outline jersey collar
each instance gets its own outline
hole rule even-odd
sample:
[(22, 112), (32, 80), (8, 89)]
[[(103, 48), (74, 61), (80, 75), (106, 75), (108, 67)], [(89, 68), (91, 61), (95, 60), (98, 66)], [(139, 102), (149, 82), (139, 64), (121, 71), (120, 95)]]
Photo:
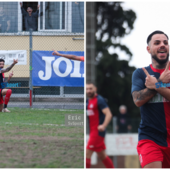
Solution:
[(157, 69), (152, 66), (152, 64), (150, 64), (151, 69), (155, 72), (161, 73), (166, 69)]

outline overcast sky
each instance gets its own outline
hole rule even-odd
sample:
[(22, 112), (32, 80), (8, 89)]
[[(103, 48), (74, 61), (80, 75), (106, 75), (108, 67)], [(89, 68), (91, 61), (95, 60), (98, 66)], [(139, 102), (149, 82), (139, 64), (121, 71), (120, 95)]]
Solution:
[[(147, 66), (152, 63), (151, 62), (151, 58), (150, 54), (146, 51), (147, 43), (146, 45), (146, 40), (149, 34), (154, 31), (157, 30), (161, 30), (164, 32), (170, 37), (170, 1), (152, 1), (148, 2), (144, 1), (138, 1), (134, 2), (130, 1), (129, 3), (128, 1), (122, 4), (125, 10), (126, 9), (131, 9), (136, 13), (137, 17), (136, 22), (135, 20), (134, 28), (131, 33), (122, 40), (121, 39), (122, 44), (125, 44), (130, 49), (133, 54), (133, 56), (129, 64), (138, 68), (141, 67)], [(126, 57), (125, 53), (121, 52), (117, 49), (116, 50), (120, 55), (120, 59), (125, 59), (129, 60), (129, 57)]]

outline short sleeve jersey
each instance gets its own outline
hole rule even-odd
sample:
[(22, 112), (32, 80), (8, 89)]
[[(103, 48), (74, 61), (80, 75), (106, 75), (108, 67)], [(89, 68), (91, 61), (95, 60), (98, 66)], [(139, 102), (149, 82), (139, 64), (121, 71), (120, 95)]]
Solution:
[(104, 137), (106, 131), (102, 132), (99, 132), (97, 128), (99, 125), (103, 124), (105, 117), (105, 116), (102, 111), (103, 109), (108, 107), (108, 106), (105, 100), (102, 96), (98, 95), (95, 96), (95, 97), (91, 99), (87, 99), (86, 104), (87, 114), (89, 122), (90, 131), (90, 135), (93, 136), (100, 136)]
[[(169, 147), (170, 145), (170, 102), (158, 93), (152, 98), (152, 99), (140, 107), (141, 120), (140, 125), (138, 130), (139, 134), (139, 140), (146, 139), (152, 140), (153, 141), (159, 145)], [(141, 68), (136, 70), (135, 70), (132, 76), (132, 85), (131, 94), (135, 91), (139, 91), (146, 88), (145, 84), (145, 80), (146, 76), (143, 70)], [(164, 70), (165, 69), (156, 69), (151, 65), (147, 67), (145, 67), (148, 72), (150, 75), (155, 77), (158, 79)]]

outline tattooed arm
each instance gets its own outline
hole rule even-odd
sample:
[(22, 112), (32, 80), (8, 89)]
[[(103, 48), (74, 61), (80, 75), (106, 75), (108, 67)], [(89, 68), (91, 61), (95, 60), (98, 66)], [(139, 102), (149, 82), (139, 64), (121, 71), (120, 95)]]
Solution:
[(139, 107), (140, 107), (147, 102), (153, 97), (156, 95), (157, 91), (156, 90), (152, 90), (147, 88), (144, 89), (139, 91), (134, 91), (132, 94), (133, 100), (136, 106)]
[[(161, 75), (158, 80), (155, 77), (151, 76), (145, 68), (142, 68), (146, 76), (145, 81), (145, 87), (143, 86), (140, 87), (140, 89), (135, 89), (132, 94), (134, 102), (136, 105), (136, 106), (140, 107), (141, 106), (147, 102), (158, 93), (164, 97), (168, 100), (170, 101), (170, 89), (166, 88), (161, 88), (163, 87), (157, 88), (156, 87), (155, 83), (161, 81), (165, 83), (169, 82), (170, 80), (170, 73), (169, 69), (170, 65), (170, 62), (168, 62), (164, 71)], [(137, 76), (132, 79), (134, 81), (132, 81), (133, 83), (131, 84), (135, 84), (135, 81), (139, 81), (139, 82), (138, 86), (144, 83), (143, 82), (139, 77), (139, 74), (137, 74)], [(140, 74), (141, 76), (141, 71)], [(140, 90), (141, 89), (143, 90)]]
[[(146, 103), (151, 99), (157, 94), (157, 91), (155, 90), (153, 90), (149, 88), (145, 85), (146, 81), (146, 78), (145, 73), (142, 69), (139, 69), (135, 70), (132, 76), (132, 94), (133, 100), (136, 106), (139, 107), (140, 107)], [(156, 79), (155, 81), (157, 81)], [(153, 82), (153, 79), (152, 80)]]
[[(150, 76), (150, 75), (144, 67), (143, 70), (147, 76), (146, 78), (145, 85), (148, 89), (157, 91), (157, 92), (169, 101), (170, 101), (170, 89), (162, 87), (156, 87), (155, 83), (159, 82), (158, 81), (155, 77)], [(161, 74), (160, 79), (161, 77), (164, 82), (169, 82), (169, 76), (168, 76), (166, 76), (166, 72), (167, 74), (168, 75), (169, 71), (170, 62), (169, 61), (163, 73), (161, 73), (165, 75), (163, 77)]]
[(8, 67), (0, 70), (0, 73), (4, 73), (10, 71), (14, 65), (18, 63), (18, 59), (16, 60), (14, 59), (13, 63)]

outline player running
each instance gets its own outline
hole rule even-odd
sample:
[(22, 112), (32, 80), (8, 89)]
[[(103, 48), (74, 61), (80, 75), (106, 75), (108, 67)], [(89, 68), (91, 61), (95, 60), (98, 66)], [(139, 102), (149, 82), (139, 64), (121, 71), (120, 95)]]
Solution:
[[(9, 89), (8, 90), (5, 97), (4, 103), (4, 107), (2, 111), (3, 112), (11, 112), (7, 109), (7, 105), (9, 101), (12, 91), (13, 90)], [(13, 70), (9, 75), (8, 79), (7, 80), (7, 81), (5, 81), (5, 77), (4, 73), (2, 73), (3, 79), (3, 83), (7, 83), (8, 82), (8, 84), (13, 75)], [(1, 59), (0, 60), (0, 69), (3, 69), (4, 67), (5, 60)]]
[(3, 77), (3, 75), (2, 74), (6, 72), (10, 71), (13, 66), (18, 63), (18, 60), (13, 59), (15, 60), (13, 62), (9, 67), (5, 68), (0, 68), (0, 111), (1, 113), (4, 106), (3, 105), (3, 96), (6, 95), (5, 100), (5, 104), (7, 105), (9, 101), (9, 99), (11, 95), (12, 92), (11, 89), (2, 89)]
[(139, 141), (137, 147), (137, 149), (141, 165), (144, 168), (170, 168), (170, 101), (170, 89), (166, 87), (160, 87), (158, 82), (169, 83), (170, 81), (170, 72), (169, 65), (170, 67), (169, 56), (169, 51), (168, 36), (164, 32), (160, 31), (155, 31), (148, 36), (147, 41), (147, 50), (151, 56), (152, 64), (147, 67), (138, 69), (134, 71), (132, 78), (132, 94), (134, 102), (136, 106), (140, 107), (141, 117), (141, 122), (138, 130), (139, 136)]
[(86, 149), (86, 168), (90, 168), (91, 164), (91, 157), (93, 153), (93, 152), (97, 152), (98, 157), (101, 159), (106, 168), (114, 168), (113, 164), (110, 158), (107, 156), (105, 151), (106, 147), (104, 141), (105, 134), (106, 132), (106, 128), (110, 121), (112, 117), (111, 111), (110, 110), (105, 100), (101, 96), (96, 93), (96, 88), (94, 84), (92, 83), (87, 83), (86, 86), (86, 91), (88, 99), (87, 98), (86, 104), (87, 114), (89, 122), (90, 132), (88, 143)]
[(81, 56), (80, 57), (75, 55), (61, 54), (59, 52), (54, 50), (55, 51), (51, 54), (53, 55), (62, 56), (60, 57), (65, 57), (65, 58), (74, 60), (83, 61), (84, 63), (84, 58), (85, 57)]

